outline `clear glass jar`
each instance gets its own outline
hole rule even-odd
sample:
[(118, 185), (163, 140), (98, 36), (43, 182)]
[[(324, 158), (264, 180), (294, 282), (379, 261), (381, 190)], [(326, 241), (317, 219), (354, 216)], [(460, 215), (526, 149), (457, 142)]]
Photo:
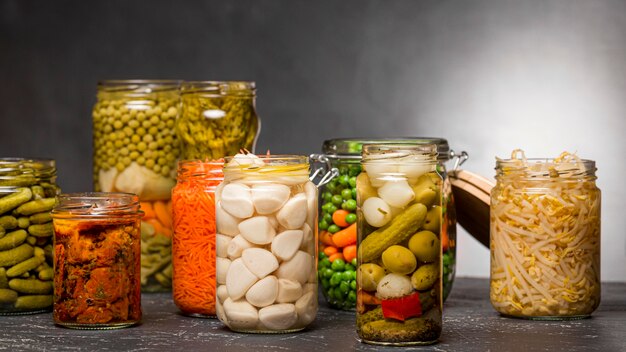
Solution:
[(291, 155), (259, 156), (239, 154), (234, 157), (227, 157), (224, 169), (224, 181), (216, 190), (216, 216), (218, 233), (227, 236), (223, 244), (217, 243), (217, 317), (233, 331), (256, 333), (281, 333), (302, 330), (314, 320), (318, 309), (317, 289), (315, 228), (317, 220), (317, 188), (309, 179), (309, 163), (307, 157)]
[(145, 214), (142, 227), (142, 290), (147, 292), (171, 291), (171, 240), (172, 230), (171, 207), (171, 189), (175, 186), (176, 164), (180, 151), (175, 130), (175, 124), (179, 111), (180, 96), (179, 92), (180, 82), (168, 80), (163, 81), (151, 80), (117, 80), (98, 82), (97, 101), (93, 109), (93, 140), (94, 152), (93, 163), (94, 190), (104, 192), (125, 192), (137, 194)]
[(197, 317), (215, 317), (216, 270), (215, 266), (216, 256), (216, 240), (223, 255), (230, 237), (222, 234), (216, 234), (215, 207), (215, 189), (223, 180), (223, 161), (208, 161), (192, 160), (178, 162), (178, 170), (177, 183), (172, 192), (172, 206), (174, 229), (174, 234), (172, 240), (172, 249), (173, 267), (172, 286), (173, 301), (182, 312), (186, 315)]
[(255, 82), (235, 81), (191, 81), (183, 82), (181, 90), (182, 112), (177, 123), (177, 133), (181, 142), (182, 154), (181, 159), (190, 160), (194, 159), (207, 160), (212, 160), (234, 155), (242, 148), (254, 153), (257, 136), (260, 131), (260, 121), (257, 115), (255, 102), (256, 96)]
[(111, 329), (127, 327), (139, 323), (142, 315), (141, 307), (140, 224), (143, 213), (140, 209), (139, 199), (136, 195), (125, 193), (77, 193), (73, 194), (61, 194), (58, 198), (58, 202), (52, 212), (54, 229), (54, 292), (53, 318), (55, 323), (64, 327), (79, 329)]
[(541, 320), (577, 319), (587, 317), (599, 306), (601, 296), (600, 271), (600, 215), (601, 193), (596, 185), (595, 162), (591, 160), (583, 160), (566, 152), (554, 159), (527, 159), (521, 151), (515, 150), (511, 159), (498, 159), (496, 165), (496, 187), (491, 191), (490, 220), (491, 273), (490, 295), (491, 305), (504, 316)]
[[(329, 183), (321, 182), (320, 192), (319, 227), (320, 248), (318, 262), (318, 274), (324, 296), (330, 307), (339, 309), (354, 310), (356, 301), (356, 284), (354, 276), (356, 258), (352, 258), (353, 242), (339, 247), (332, 241), (333, 234), (348, 228), (356, 222), (356, 177), (361, 173), (361, 149), (363, 144), (392, 143), (436, 144), (438, 152), (437, 164), (438, 172), (443, 178), (443, 220), (442, 236), (444, 240), (443, 251), (443, 283), (444, 301), (451, 291), (455, 275), (456, 251), (456, 227), (457, 221), (453, 195), (446, 168), (446, 162), (457, 157), (467, 158), (467, 154), (456, 155), (449, 147), (447, 140), (440, 138), (399, 138), (369, 139), (361, 138), (333, 139), (324, 141), (321, 154), (311, 155), (312, 159), (320, 162), (322, 166), (319, 170), (336, 169)], [(346, 216), (337, 217), (332, 215), (338, 210)]]
[(52, 308), (53, 273), (52, 269), (53, 261), (52, 221), (50, 213), (55, 203), (55, 197), (61, 191), (56, 185), (56, 169), (54, 160), (46, 159), (0, 158), (0, 315), (28, 314), (48, 311)]
[(443, 180), (437, 171), (437, 146), (433, 144), (427, 145), (405, 144), (365, 144), (362, 149), (362, 171), (357, 178), (358, 251), (357, 256), (357, 332), (361, 341), (372, 344), (391, 345), (415, 345), (432, 344), (438, 340), (442, 327), (442, 214), (442, 190)]

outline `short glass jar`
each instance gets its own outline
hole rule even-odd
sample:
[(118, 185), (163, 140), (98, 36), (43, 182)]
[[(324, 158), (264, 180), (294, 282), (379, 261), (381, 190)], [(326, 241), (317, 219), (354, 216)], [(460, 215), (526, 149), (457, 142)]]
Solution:
[(111, 329), (127, 327), (139, 323), (142, 315), (141, 306), (140, 226), (142, 213), (137, 195), (125, 193), (77, 193), (73, 194), (61, 194), (58, 198), (58, 202), (52, 212), (54, 229), (54, 294), (53, 317), (55, 324), (69, 328), (82, 329)]
[(56, 167), (53, 159), (0, 158), (0, 315), (28, 314), (48, 311), (52, 308), (53, 274), (52, 268), (53, 262), (52, 219), (50, 213), (55, 203), (55, 197), (61, 191), (56, 185)]
[(98, 82), (97, 101), (93, 109), (93, 143), (94, 151), (93, 164), (94, 190), (104, 192), (124, 192), (138, 194), (145, 215), (142, 227), (142, 290), (146, 292), (171, 291), (171, 240), (172, 230), (171, 207), (171, 189), (175, 186), (176, 164), (180, 151), (175, 129), (175, 123), (179, 113), (180, 91), (180, 82), (172, 80), (110, 80)]
[(587, 318), (599, 305), (601, 296), (600, 273), (600, 215), (601, 193), (595, 182), (595, 161), (581, 159), (567, 152), (554, 159), (527, 159), (521, 150), (514, 150), (511, 159), (498, 159), (496, 163), (496, 185), (491, 192), (490, 219), (491, 272), (490, 297), (491, 303), (498, 312), (505, 316), (538, 320), (554, 320)]
[(177, 183), (172, 192), (172, 207), (174, 230), (172, 241), (172, 256), (173, 262), (172, 291), (174, 303), (186, 315), (197, 317), (215, 317), (216, 265), (216, 241), (219, 246), (220, 254), (225, 255), (226, 245), (230, 240), (229, 236), (216, 233), (215, 208), (215, 189), (223, 180), (223, 161), (210, 161), (192, 160), (178, 162), (178, 170)]
[(256, 96), (255, 82), (237, 81), (187, 81), (182, 84), (181, 91), (182, 111), (177, 123), (177, 131), (182, 150), (181, 159), (188, 160), (198, 159), (203, 160), (213, 160), (237, 154), (241, 148), (254, 152), (257, 138), (260, 128), (260, 120), (257, 115), (255, 102)]
[(255, 333), (282, 333), (302, 330), (314, 320), (318, 309), (316, 263), (317, 188), (309, 179), (309, 164), (307, 156), (287, 155), (261, 156), (239, 154), (225, 159), (224, 181), (216, 190), (216, 216), (218, 233), (228, 237), (218, 239), (216, 264), (217, 272), (217, 317), (233, 331)]
[(443, 180), (437, 171), (437, 146), (433, 144), (428, 145), (406, 144), (365, 144), (362, 150), (362, 171), (357, 178), (358, 251), (357, 256), (357, 333), (362, 342), (384, 345), (422, 345), (435, 343), (441, 334), (442, 326), (442, 202), (441, 196)]
[[(452, 159), (456, 159), (459, 166), (467, 159), (467, 153), (456, 154), (449, 147), (447, 140), (440, 138), (416, 137), (406, 137), (404, 138), (389, 138), (373, 139), (359, 138), (333, 139), (324, 141), (321, 154), (314, 154), (310, 157), (321, 165), (316, 171), (324, 174), (326, 178), (320, 182), (319, 236), (320, 240), (320, 247), (318, 263), (318, 274), (324, 296), (330, 307), (339, 309), (350, 310), (355, 309), (356, 295), (356, 284), (354, 274), (356, 259), (351, 256), (353, 243), (338, 245), (332, 241), (333, 234), (347, 229), (356, 222), (356, 177), (361, 173), (361, 149), (364, 144), (389, 143), (410, 143), (420, 145), (433, 144), (437, 145), (437, 171), (443, 178), (442, 202), (444, 219), (442, 224), (443, 252), (443, 283), (444, 301), (451, 291), (455, 276), (456, 258), (456, 226), (457, 222), (454, 201), (446, 167), (446, 163)], [(335, 215), (337, 209), (342, 216)]]

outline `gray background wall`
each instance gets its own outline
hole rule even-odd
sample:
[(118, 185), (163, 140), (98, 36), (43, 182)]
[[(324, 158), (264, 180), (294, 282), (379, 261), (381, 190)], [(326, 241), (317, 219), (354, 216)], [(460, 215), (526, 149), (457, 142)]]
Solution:
[[(496, 156), (505, 157), (515, 148), (524, 148), (529, 156), (554, 156), (566, 149), (598, 162), (599, 185), (603, 190), (602, 277), (606, 280), (626, 280), (625, 192), (624, 185), (626, 146), (626, 1), (572, 0), (532, 1), (504, 0), (452, 1), (261, 0), (209, 1), (84, 1), (0, 0), (0, 156), (48, 156), (58, 160), (59, 182), (65, 191), (91, 190), (91, 133), (90, 110), (95, 100), (96, 80), (116, 78), (249, 79), (258, 83), (258, 110), (264, 122), (258, 150), (271, 149), (273, 153), (308, 153), (318, 151), (323, 140), (334, 137), (419, 135), (446, 137), (454, 149), (469, 151), (471, 158), (464, 167), (491, 178)], [(488, 251), (461, 230), (459, 242), (459, 275), (488, 276)]]

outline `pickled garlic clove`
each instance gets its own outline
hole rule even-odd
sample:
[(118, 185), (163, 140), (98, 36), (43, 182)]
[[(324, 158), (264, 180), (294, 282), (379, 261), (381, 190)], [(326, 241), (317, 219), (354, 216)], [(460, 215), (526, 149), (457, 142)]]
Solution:
[(262, 308), (258, 313), (260, 322), (266, 327), (273, 330), (284, 330), (293, 326), (297, 321), (297, 316), (295, 306), (294, 304), (282, 303), (284, 304), (277, 304)]
[(230, 298), (234, 300), (237, 300), (243, 297), (249, 288), (258, 281), (258, 277), (248, 269), (241, 258), (238, 258), (231, 263), (226, 276), (226, 284)]
[(301, 296), (296, 302), (295, 306), (298, 317), (298, 324), (301, 326), (305, 326), (311, 323), (315, 319), (317, 311), (318, 306), (317, 302), (317, 298), (314, 292), (308, 292)]
[(307, 282), (312, 267), (314, 266), (312, 256), (307, 253), (302, 251), (298, 251), (291, 259), (280, 264), (279, 268), (276, 270), (276, 274), (279, 278), (283, 278), (298, 281), (301, 285)]
[(239, 219), (231, 215), (223, 209), (220, 201), (216, 206), (216, 219), (217, 231), (222, 234), (230, 236), (235, 236), (239, 234), (238, 226), (240, 221)]
[(221, 285), (219, 285), (216, 290), (216, 296), (219, 302), (219, 303), (223, 303), (228, 297), (228, 291), (225, 285), (223, 284)]
[(287, 230), (277, 235), (272, 242), (271, 247), (272, 252), (279, 260), (283, 261), (291, 259), (300, 247), (303, 240), (304, 234), (302, 230)]
[(302, 228), (303, 234), (303, 238), (301, 243), (300, 250), (302, 250), (312, 255), (315, 255), (315, 249), (316, 239), (314, 238), (314, 234), (312, 229), (310, 225), (309, 224), (305, 222)]
[(295, 230), (302, 227), (307, 217), (307, 196), (303, 193), (298, 193), (286, 202), (284, 206), (277, 213), (276, 217), (280, 225), (287, 229)]
[(239, 301), (228, 298), (223, 305), (225, 316), (230, 327), (236, 329), (251, 329), (255, 328), (259, 321), (259, 315), (257, 309), (249, 303), (244, 300), (239, 300)]
[(238, 226), (240, 232), (243, 237), (250, 242), (259, 245), (269, 244), (274, 239), (276, 232), (268, 217), (264, 216), (257, 216), (252, 218), (242, 221)]
[(216, 255), (219, 257), (227, 257), (228, 255), (228, 248), (231, 241), (232, 237), (223, 235), (221, 234), (216, 234)]
[(307, 199), (307, 211), (308, 211), (306, 219), (306, 223), (313, 223), (316, 221), (317, 211), (317, 187), (310, 181), (306, 183), (304, 188)]
[(280, 184), (271, 183), (269, 184), (257, 184), (253, 186), (251, 190), (253, 203), (257, 213), (264, 215), (273, 213), (280, 209), (288, 200), (291, 192), (288, 186)]
[(363, 203), (362, 208), (363, 214), (367, 223), (372, 226), (377, 227), (381, 227), (387, 224), (392, 218), (391, 208), (385, 201), (380, 198), (376, 197), (370, 197)]
[(279, 264), (277, 259), (272, 253), (267, 250), (260, 248), (248, 248), (243, 251), (241, 258), (243, 262), (249, 271), (253, 273), (257, 278), (261, 279), (263, 278), (278, 268)]
[(301, 284), (297, 281), (282, 278), (278, 280), (278, 294), (276, 298), (276, 302), (281, 303), (289, 303), (294, 302), (302, 296), (303, 292), (303, 288)]
[(216, 282), (219, 284), (226, 284), (226, 280), (228, 272), (229, 269), (231, 264), (231, 260), (224, 258), (217, 257), (216, 260)]
[(391, 206), (399, 208), (403, 208), (415, 198), (415, 195), (413, 190), (409, 185), (407, 181), (403, 179), (397, 179), (395, 180), (389, 180), (384, 183), (378, 190), (378, 194), (381, 199)]
[(237, 218), (242, 219), (251, 217), (254, 213), (254, 207), (249, 186), (237, 183), (231, 183), (223, 187), (220, 204), (223, 209), (231, 215)]
[(251, 287), (246, 294), (246, 300), (253, 305), (257, 307), (264, 307), (270, 305), (274, 303), (278, 294), (278, 280), (275, 276), (271, 275), (260, 280)]
[(232, 260), (239, 258), (244, 250), (253, 247), (254, 245), (248, 241), (241, 235), (237, 235), (230, 241), (227, 250), (227, 256)]

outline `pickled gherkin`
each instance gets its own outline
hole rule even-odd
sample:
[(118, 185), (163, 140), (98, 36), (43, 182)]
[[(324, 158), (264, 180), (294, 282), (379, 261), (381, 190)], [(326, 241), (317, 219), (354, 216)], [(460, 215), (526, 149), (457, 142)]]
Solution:
[(189, 160), (194, 159), (216, 159), (237, 154), (240, 149), (254, 150), (257, 134), (260, 124), (255, 109), (255, 84), (251, 82), (184, 82), (181, 89), (182, 111), (176, 125), (177, 132), (182, 148), (181, 159)]

